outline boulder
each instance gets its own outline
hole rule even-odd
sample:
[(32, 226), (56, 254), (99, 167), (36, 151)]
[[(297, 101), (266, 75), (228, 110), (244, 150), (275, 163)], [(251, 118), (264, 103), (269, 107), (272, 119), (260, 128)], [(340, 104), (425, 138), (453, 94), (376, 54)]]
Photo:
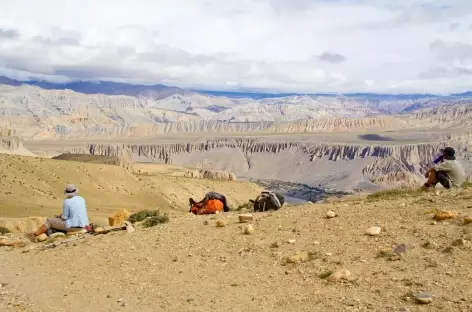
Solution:
[(226, 222), (223, 220), (217, 220), (216, 223), (216, 227), (224, 227), (226, 226)]
[(381, 231), (382, 233), (382, 229), (381, 227), (373, 226), (375, 227), (371, 227), (367, 229), (366, 228), (365, 234), (371, 236), (376, 236), (380, 235)]
[(130, 212), (125, 209), (122, 209), (115, 212), (109, 217), (108, 216), (109, 225), (112, 226), (123, 224), (124, 224), (127, 219), (129, 218), (130, 214)]
[(252, 225), (248, 224), (249, 225), (244, 226), (244, 234), (248, 235), (252, 235), (254, 232), (254, 227)]
[(348, 279), (351, 277), (351, 273), (349, 270), (345, 269), (341, 269), (333, 273), (327, 277), (327, 280), (330, 281), (335, 282)]
[(418, 293), (414, 294), (414, 297), (417, 301), (418, 302), (422, 304), (428, 304), (432, 302), (433, 300), (432, 295), (431, 295), (427, 293), (421, 292), (422, 293)]
[(286, 260), (287, 263), (295, 263), (307, 261), (309, 258), (309, 256), (307, 252), (301, 252), (303, 253), (298, 253), (292, 256), (287, 257)]
[(435, 220), (440, 221), (457, 218), (456, 217), (458, 216), (458, 213), (453, 211), (439, 210), (438, 210), (435, 215), (434, 218)]
[(239, 215), (239, 219), (240, 223), (248, 223), (253, 221), (254, 219), (253, 215), (248, 213), (246, 214), (241, 214)]
[(335, 218), (337, 216), (336, 212), (332, 211), (328, 211), (326, 215), (326, 216), (328, 219), (333, 218)]
[(36, 242), (43, 242), (47, 240), (48, 238), (49, 237), (45, 234), (42, 234), (36, 237)]

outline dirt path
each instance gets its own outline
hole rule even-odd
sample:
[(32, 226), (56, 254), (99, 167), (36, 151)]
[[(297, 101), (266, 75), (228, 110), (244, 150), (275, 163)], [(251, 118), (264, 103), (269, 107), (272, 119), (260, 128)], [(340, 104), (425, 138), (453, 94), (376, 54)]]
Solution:
[[(472, 225), (462, 226), (461, 218), (432, 225), (432, 215), (427, 213), (433, 208), (453, 209), (465, 215), (472, 214), (472, 209), (467, 208), (472, 197), (472, 191), (467, 190), (457, 193), (375, 201), (362, 200), (349, 202), (283, 208), (280, 212), (255, 214), (254, 235), (243, 235), (236, 213), (218, 217), (228, 222), (226, 227), (218, 228), (209, 216), (188, 216), (172, 218), (168, 224), (130, 234), (117, 233), (94, 237), (47, 251), (29, 251), (0, 249), (0, 282), (9, 283), (3, 288), (27, 296), (29, 304), (34, 303), (35, 311), (154, 311), (420, 311), (472, 311), (472, 274), (470, 241), (464, 240), (465, 246), (450, 247), (454, 241), (462, 237), (471, 240)], [(378, 256), (380, 250), (402, 244), (408, 244), (408, 249), (404, 257), (398, 260)], [(350, 280), (330, 282), (319, 276), (329, 271), (335, 271), (343, 268), (348, 269), (352, 275)], [(416, 303), (409, 294), (421, 291), (433, 294), (433, 303), (422, 305)], [(300, 263), (286, 265), (285, 258), (298, 252), (310, 252), (309, 260)], [(377, 225), (385, 226), (385, 231), (376, 237), (364, 235), (366, 228)], [(340, 216), (326, 220), (326, 211), (334, 209)], [(5, 311), (26, 311), (9, 306)], [(428, 241), (432, 244), (427, 248), (421, 246)], [(0, 295), (0, 309), (5, 306), (2, 300)], [(209, 225), (204, 225), (205, 220), (211, 221)]]

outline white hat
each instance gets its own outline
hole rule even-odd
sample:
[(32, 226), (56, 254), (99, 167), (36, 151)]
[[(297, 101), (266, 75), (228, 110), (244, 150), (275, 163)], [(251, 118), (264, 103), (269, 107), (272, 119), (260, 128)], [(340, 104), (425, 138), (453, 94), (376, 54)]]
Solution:
[(76, 196), (78, 194), (78, 190), (74, 184), (68, 184), (65, 189), (64, 192), (65, 195), (70, 196)]

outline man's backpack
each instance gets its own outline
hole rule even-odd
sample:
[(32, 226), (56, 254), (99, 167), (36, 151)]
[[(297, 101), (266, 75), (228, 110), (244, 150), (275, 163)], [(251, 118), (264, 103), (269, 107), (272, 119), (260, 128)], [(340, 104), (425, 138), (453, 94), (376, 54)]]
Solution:
[(285, 199), (283, 195), (282, 194), (269, 191), (264, 191), (260, 193), (260, 195), (254, 200), (250, 200), (250, 202), (254, 204), (254, 211), (257, 212), (261, 212), (269, 210), (277, 210), (281, 208), (284, 204), (285, 203)]

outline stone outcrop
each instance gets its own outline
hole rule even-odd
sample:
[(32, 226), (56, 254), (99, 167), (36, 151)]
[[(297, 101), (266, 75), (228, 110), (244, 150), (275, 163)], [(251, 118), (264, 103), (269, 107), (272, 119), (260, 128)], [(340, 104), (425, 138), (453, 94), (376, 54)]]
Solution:
[(237, 179), (235, 174), (230, 172), (210, 170), (200, 169), (199, 169), (197, 170), (188, 170), (184, 173), (184, 177), (196, 178), (200, 178), (212, 180), (232, 181), (236, 181)]
[(79, 148), (79, 153), (71, 153), (69, 152), (61, 154), (57, 156), (53, 156), (52, 158), (57, 160), (61, 160), (82, 162), (100, 164), (104, 164), (117, 166), (122, 167), (128, 170), (132, 171), (134, 162), (132, 161), (132, 157), (129, 150), (125, 149), (120, 149), (116, 154), (118, 155), (94, 154), (84, 153), (84, 151)]
[(128, 219), (131, 214), (128, 210), (124, 209), (120, 209), (112, 214), (112, 215), (108, 217), (109, 226), (112, 226), (124, 224)]
[(14, 130), (10, 128), (0, 126), (0, 153), (13, 154), (28, 156), (33, 156), (35, 155), (22, 146), (23, 145), (19, 136), (17, 136)]
[(15, 131), (11, 129), (5, 128), (7, 127), (0, 127), (0, 148), (2, 148), (7, 150), (14, 151), (20, 148), (21, 144), (20, 139), (19, 137), (15, 135)]

